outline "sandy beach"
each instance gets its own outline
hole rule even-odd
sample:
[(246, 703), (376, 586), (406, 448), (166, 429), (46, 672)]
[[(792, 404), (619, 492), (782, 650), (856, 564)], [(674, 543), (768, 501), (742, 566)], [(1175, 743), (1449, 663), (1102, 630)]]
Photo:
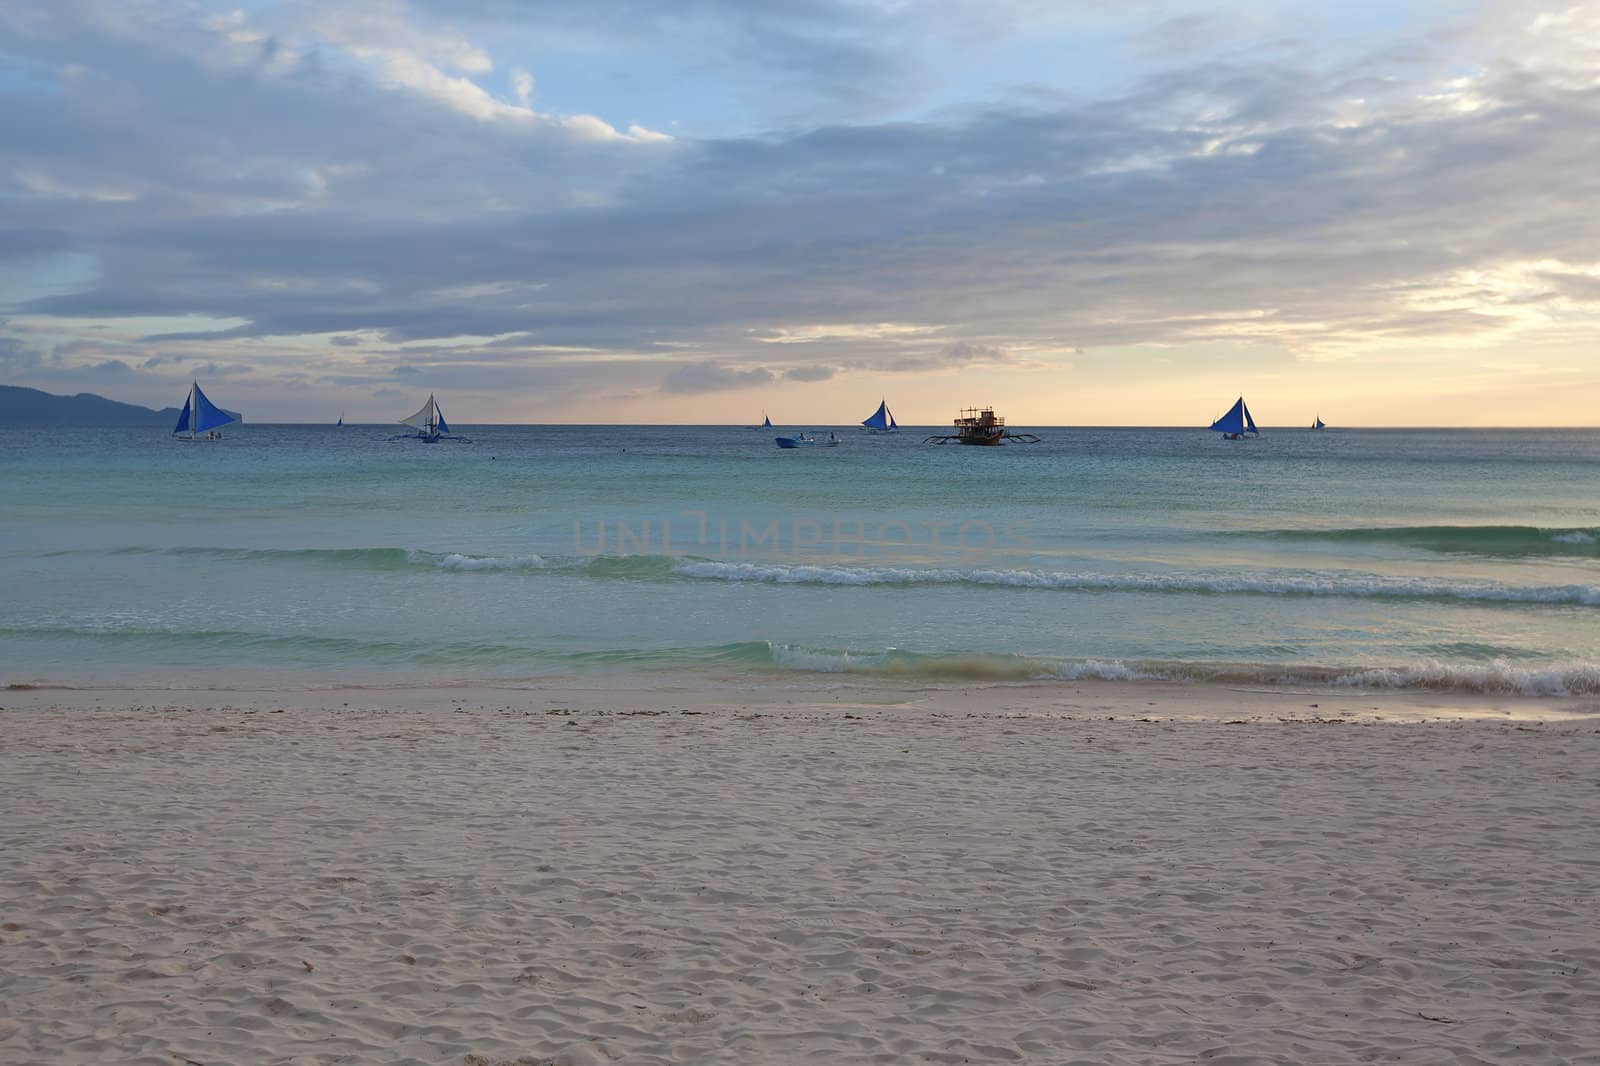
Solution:
[(1600, 701), (1219, 690), (1193, 685), (727, 686), (650, 691), (647, 687), (261, 691), (0, 691), (0, 1060), (9, 1063), (566, 1063), (1598, 1063), (1600, 1048)]

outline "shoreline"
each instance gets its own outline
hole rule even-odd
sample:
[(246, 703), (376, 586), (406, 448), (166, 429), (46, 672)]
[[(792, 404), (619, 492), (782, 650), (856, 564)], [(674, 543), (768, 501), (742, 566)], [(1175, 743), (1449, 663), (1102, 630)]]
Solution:
[(1553, 696), (1431, 690), (1247, 686), (1208, 682), (1132, 681), (910, 681), (830, 674), (764, 679), (610, 672), (604, 679), (571, 677), (458, 682), (322, 683), (289, 682), (273, 686), (234, 680), (186, 685), (12, 683), (0, 688), (0, 709), (11, 711), (66, 707), (85, 709), (141, 708), (153, 704), (257, 710), (369, 708), (416, 709), (439, 705), (496, 709), (511, 703), (588, 706), (637, 711), (665, 703), (684, 704), (699, 711), (741, 712), (799, 706), (872, 708), (924, 714), (968, 714), (976, 698), (985, 709), (1032, 717), (1159, 717), (1163, 720), (1218, 721), (1237, 719), (1256, 721), (1330, 719), (1381, 721), (1485, 720), (1600, 723), (1600, 695)]

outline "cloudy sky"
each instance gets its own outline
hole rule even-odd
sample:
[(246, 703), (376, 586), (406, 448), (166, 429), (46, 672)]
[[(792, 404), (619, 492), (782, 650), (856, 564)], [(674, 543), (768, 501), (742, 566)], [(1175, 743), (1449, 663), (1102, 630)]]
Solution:
[(959, 406), (993, 402), (1016, 424), (1205, 424), (1244, 392), (1263, 424), (1428, 425), (1600, 425), (1600, 4), (1080, 0), (0, 0), (0, 382), (176, 406), (190, 378), (253, 421), (387, 420), (409, 414), (433, 390), (455, 422), (630, 422), (841, 423), (862, 419), (887, 395), (903, 423), (945, 423)]

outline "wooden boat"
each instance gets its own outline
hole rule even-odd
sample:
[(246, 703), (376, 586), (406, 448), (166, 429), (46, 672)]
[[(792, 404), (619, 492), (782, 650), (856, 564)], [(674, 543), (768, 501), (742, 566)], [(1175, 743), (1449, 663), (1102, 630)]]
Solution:
[(963, 409), (953, 423), (955, 432), (947, 435), (936, 435), (926, 438), (924, 443), (945, 444), (953, 441), (961, 445), (986, 446), (998, 446), (1008, 441), (1020, 443), (1039, 443), (1041, 438), (1029, 433), (1013, 433), (1006, 428), (1004, 418), (996, 415), (991, 407)]

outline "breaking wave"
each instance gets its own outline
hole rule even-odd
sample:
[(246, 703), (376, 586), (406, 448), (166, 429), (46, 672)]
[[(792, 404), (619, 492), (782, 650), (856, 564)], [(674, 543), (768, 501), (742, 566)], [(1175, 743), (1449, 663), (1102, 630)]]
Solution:
[(784, 644), (742, 645), (742, 657), (767, 649), (772, 666), (784, 670), (930, 680), (1201, 683), (1205, 684), (1432, 691), (1551, 697), (1600, 694), (1600, 662), (1544, 667), (1523, 667), (1499, 659), (1484, 665), (1432, 661), (1384, 667), (1328, 667), (1287, 664), (1226, 664), (1195, 662), (1151, 662), (1089, 659), (1061, 661), (991, 653), (919, 653), (896, 650), (876, 652), (807, 648)]
[[(1021, 568), (880, 566), (861, 564), (737, 561), (649, 554), (560, 556), (475, 554), (389, 547), (274, 549), (189, 547), (116, 549), (113, 554), (155, 554), (248, 562), (285, 562), (366, 570), (428, 569), (461, 572), (535, 572), (578, 575), (601, 580), (671, 581), (680, 580), (827, 586), (971, 586), (1049, 591), (1162, 593), (1280, 597), (1329, 597), (1389, 600), (1424, 600), (1486, 604), (1517, 604), (1600, 607), (1600, 586), (1579, 583), (1534, 586), (1416, 576), (1374, 574), (1348, 570), (1203, 570), (1140, 572), (1059, 571)], [(1571, 529), (1545, 535), (1578, 538), (1589, 536), (1588, 530)]]
[(1231, 663), (1073, 658), (973, 650), (913, 651), (896, 648), (834, 648), (765, 641), (746, 641), (707, 646), (575, 650), (541, 647), (512, 640), (363, 639), (322, 634), (291, 634), (220, 628), (187, 629), (136, 624), (0, 626), (0, 637), (76, 641), (104, 651), (114, 647), (180, 662), (235, 662), (241, 652), (260, 662), (297, 666), (404, 666), (425, 677), (447, 670), (451, 676), (516, 677), (618, 670), (711, 676), (840, 675), (905, 683), (1100, 683), (1171, 683), (1359, 690), (1408, 690), (1548, 697), (1600, 695), (1600, 663), (1584, 662), (1531, 666), (1500, 659), (1480, 663), (1435, 661), (1374, 665), (1323, 666), (1287, 663)]
[(672, 568), (676, 574), (697, 579), (821, 585), (913, 585), (954, 584), (1048, 590), (1397, 599), (1421, 599), (1465, 602), (1600, 606), (1600, 587), (1579, 584), (1528, 587), (1405, 576), (1292, 572), (1200, 573), (1138, 573), (1118, 574), (1027, 570), (860, 567), (682, 560)]

